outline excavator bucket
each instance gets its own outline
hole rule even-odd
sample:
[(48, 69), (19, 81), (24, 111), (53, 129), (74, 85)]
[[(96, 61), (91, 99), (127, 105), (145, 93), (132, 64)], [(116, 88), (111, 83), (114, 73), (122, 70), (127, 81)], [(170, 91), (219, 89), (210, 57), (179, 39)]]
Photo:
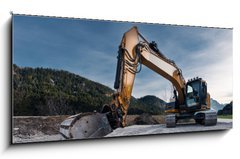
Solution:
[(108, 121), (106, 114), (98, 113), (82, 113), (72, 116), (69, 117), (62, 122), (60, 126), (60, 134), (62, 135), (62, 139), (77, 139), (96, 138), (100, 138), (112, 132), (112, 129)]

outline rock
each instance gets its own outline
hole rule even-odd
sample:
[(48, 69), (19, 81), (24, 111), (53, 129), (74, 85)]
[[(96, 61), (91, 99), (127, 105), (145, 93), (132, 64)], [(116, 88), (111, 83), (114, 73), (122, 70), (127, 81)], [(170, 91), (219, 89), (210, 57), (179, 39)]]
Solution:
[(142, 114), (135, 119), (134, 121), (136, 125), (146, 125), (159, 124), (150, 114), (144, 113)]

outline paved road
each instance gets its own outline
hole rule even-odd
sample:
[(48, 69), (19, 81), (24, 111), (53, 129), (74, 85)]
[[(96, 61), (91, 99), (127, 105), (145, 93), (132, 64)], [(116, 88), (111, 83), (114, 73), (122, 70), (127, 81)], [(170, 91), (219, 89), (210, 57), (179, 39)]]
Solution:
[(202, 131), (217, 130), (221, 130), (228, 129), (232, 128), (232, 120), (226, 119), (218, 119), (218, 121), (217, 125), (213, 126), (205, 126), (194, 124), (179, 124), (174, 128), (165, 128), (167, 127), (163, 124), (155, 125), (135, 125), (123, 128), (119, 128), (115, 130), (111, 133), (104, 137), (110, 137), (129, 136), (139, 135), (158, 134), (176, 133), (187, 132), (197, 132)]

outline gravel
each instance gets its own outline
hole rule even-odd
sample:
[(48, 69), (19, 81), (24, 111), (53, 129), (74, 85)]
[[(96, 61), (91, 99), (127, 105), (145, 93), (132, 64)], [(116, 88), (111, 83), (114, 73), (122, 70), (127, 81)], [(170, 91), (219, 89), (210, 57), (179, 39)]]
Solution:
[(53, 141), (57, 141), (61, 140), (61, 136), (60, 134), (52, 135), (48, 135), (41, 133), (43, 132), (38, 132), (37, 134), (31, 135), (17, 135), (19, 136), (14, 135), (13, 138), (13, 143), (26, 143), (41, 142)]
[(226, 119), (218, 119), (218, 121), (217, 125), (213, 126), (204, 126), (196, 124), (185, 124), (187, 123), (176, 124), (178, 125), (174, 128), (165, 128), (167, 127), (163, 124), (153, 125), (134, 125), (127, 127), (123, 128), (119, 128), (115, 130), (111, 133), (105, 136), (106, 137), (111, 137), (130, 136), (144, 135), (155, 134), (164, 134), (173, 133), (192, 132), (207, 131), (216, 130), (220, 130), (231, 129), (232, 127), (232, 120)]
[[(214, 130), (220, 130), (231, 129), (232, 127), (232, 120), (230, 119), (218, 119), (218, 122), (216, 126), (204, 126), (191, 123), (182, 123), (177, 125), (177, 127), (173, 128), (166, 128), (164, 124), (150, 125), (134, 125), (128, 126), (124, 128), (119, 128), (115, 130), (111, 133), (105, 136), (106, 137), (110, 137), (131, 136), (143, 135), (158, 134), (176, 133), (187, 132), (207, 131)], [(13, 137), (12, 139), (13, 143), (26, 143), (41, 142), (54, 141), (58, 141), (62, 140), (62, 138), (60, 134), (47, 134), (40, 131), (37, 131), (33, 134), (25, 134), (17, 133), (15, 132), (19, 132), (20, 128), (13, 128)]]

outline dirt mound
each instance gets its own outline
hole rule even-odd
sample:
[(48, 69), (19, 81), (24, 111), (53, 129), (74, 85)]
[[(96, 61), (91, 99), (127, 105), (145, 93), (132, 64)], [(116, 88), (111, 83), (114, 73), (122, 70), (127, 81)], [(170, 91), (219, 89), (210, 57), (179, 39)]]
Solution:
[(60, 124), (66, 117), (66, 116), (29, 116), (19, 117), (15, 116), (14, 118), (13, 116), (13, 135), (17, 135), (15, 136), (22, 135), (26, 136), (38, 134), (40, 132), (44, 134), (49, 135), (58, 134), (59, 130)]
[(150, 114), (145, 113), (143, 114), (139, 115), (141, 116), (136, 117), (134, 121), (136, 125), (146, 125), (159, 124), (159, 122), (153, 118)]

